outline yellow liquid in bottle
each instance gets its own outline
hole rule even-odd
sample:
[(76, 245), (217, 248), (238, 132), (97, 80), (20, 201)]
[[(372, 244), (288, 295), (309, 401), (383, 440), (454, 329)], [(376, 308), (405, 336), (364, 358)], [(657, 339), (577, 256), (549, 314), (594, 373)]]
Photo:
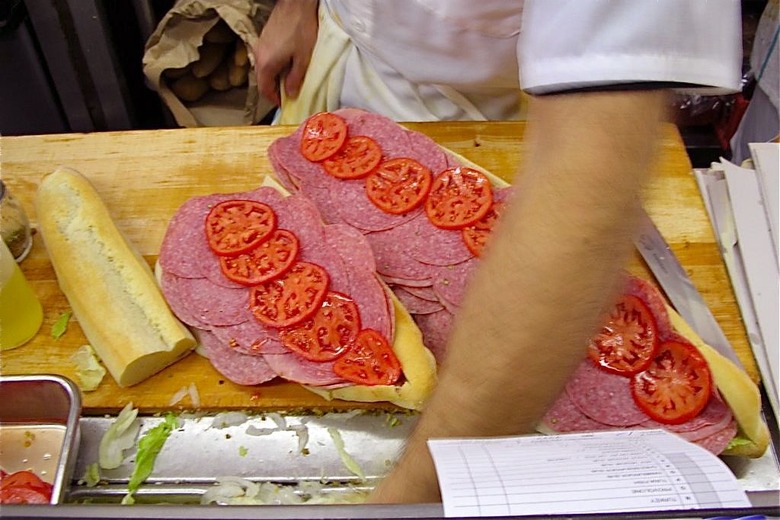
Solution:
[(24, 276), (20, 268), (8, 253), (7, 249), (3, 243), (0, 247), (6, 249), (0, 253), (3, 257), (0, 261), (4, 264), (0, 270), (0, 350), (9, 350), (21, 346), (32, 338), (37, 332), (42, 324), (43, 316), (42, 307), (31, 286)]

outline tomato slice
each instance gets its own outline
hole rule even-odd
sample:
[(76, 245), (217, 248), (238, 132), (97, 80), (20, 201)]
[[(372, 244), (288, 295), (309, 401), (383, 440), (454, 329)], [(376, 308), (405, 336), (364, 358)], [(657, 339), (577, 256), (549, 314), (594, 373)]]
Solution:
[(51, 491), (52, 485), (44, 481), (37, 475), (34, 472), (26, 470), (21, 470), (6, 475), (0, 483), (0, 490), (9, 487), (26, 487), (37, 491), (46, 493)]
[(477, 257), (481, 256), (494, 227), (502, 212), (504, 204), (501, 202), (495, 202), (484, 217), (474, 224), (463, 228), (461, 232), (463, 240), (467, 248)]
[(283, 329), (279, 331), (279, 336), (283, 344), (292, 351), (307, 359), (314, 361), (330, 361), (340, 356), (356, 338), (361, 327), (361, 322), (358, 308), (354, 301), (347, 296), (337, 292), (328, 292), (322, 305), (312, 317), (293, 327)]
[(331, 175), (340, 179), (358, 179), (367, 176), (379, 165), (382, 159), (382, 152), (380, 147), (372, 138), (365, 136), (353, 136), (348, 139), (341, 150), (331, 157), (323, 161), (323, 168)]
[(4, 474), (0, 483), (0, 503), (7, 504), (45, 504), (50, 502), (53, 488), (52, 484), (44, 481), (33, 472), (25, 470), (21, 470), (10, 474)]
[(303, 127), (301, 141), (301, 153), (307, 159), (314, 162), (322, 161), (336, 154), (342, 147), (346, 141), (348, 130), (346, 121), (339, 116), (328, 112), (322, 112), (313, 115), (306, 120)]
[(652, 360), (647, 369), (634, 375), (631, 381), (631, 392), (637, 406), (653, 419), (663, 424), (681, 424), (696, 416), (706, 407), (712, 392), (712, 378), (706, 361), (696, 348), (681, 337), (661, 344), (658, 353)]
[(363, 329), (358, 335), (355, 341), (347, 351), (334, 362), (333, 368), (334, 372), (345, 380), (364, 385), (392, 385), (401, 377), (401, 365), (394, 352), (386, 339), (378, 332), (372, 329)]
[(455, 167), (445, 170), (434, 179), (431, 189), (425, 204), (426, 212), (430, 221), (436, 226), (443, 229), (460, 229), (475, 224), (487, 214), (493, 204), (492, 187), (487, 177), (477, 170), (466, 167)]
[(237, 255), (248, 251), (256, 247), (271, 235), (276, 228), (277, 221), (275, 213), (270, 206), (256, 201), (244, 200), (228, 200), (215, 205), (208, 214), (205, 222), (206, 234), (209, 245), (214, 253), (218, 255)]
[(605, 323), (591, 340), (588, 349), (589, 356), (601, 369), (628, 377), (644, 370), (650, 365), (658, 350), (659, 342), (655, 317), (649, 307), (639, 298), (632, 295), (624, 294), (613, 307)]
[(296, 236), (288, 230), (276, 229), (268, 239), (255, 248), (245, 253), (234, 256), (220, 256), (220, 264), (222, 272), (228, 279), (247, 286), (256, 285), (271, 280), (280, 276), (288, 270), (296, 259), (299, 251), (299, 242)]
[(414, 159), (408, 158), (396, 158), (382, 162), (375, 171), (366, 178), (366, 185), (367, 195), (374, 205), (389, 214), (404, 214), (420, 206), (430, 191), (433, 177), (431, 171)]
[(51, 491), (47, 494), (26, 486), (9, 486), (0, 489), (0, 504), (48, 504), (51, 500)]
[(326, 271), (318, 265), (306, 262), (296, 262), (289, 271), (280, 277), (253, 287), (250, 292), (250, 308), (253, 314), (260, 322), (272, 327), (288, 327), (299, 323), (309, 318), (320, 308), (327, 292), (329, 281)]

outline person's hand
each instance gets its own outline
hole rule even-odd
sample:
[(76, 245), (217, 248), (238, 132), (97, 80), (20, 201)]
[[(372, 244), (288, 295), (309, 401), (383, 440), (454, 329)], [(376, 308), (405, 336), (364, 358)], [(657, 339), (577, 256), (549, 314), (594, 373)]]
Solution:
[(316, 40), (318, 28), (318, 0), (278, 0), (269, 18), (253, 48), (255, 59), (255, 72), (259, 93), (277, 105), (280, 105), (279, 78), (284, 77), (285, 94), (293, 98), (297, 96), (307, 70)]

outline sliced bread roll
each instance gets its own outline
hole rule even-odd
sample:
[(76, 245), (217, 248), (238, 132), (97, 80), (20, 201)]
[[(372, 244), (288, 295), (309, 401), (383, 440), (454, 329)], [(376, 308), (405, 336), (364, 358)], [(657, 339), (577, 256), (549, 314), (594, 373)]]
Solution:
[(119, 386), (126, 387), (139, 383), (185, 356), (196, 346), (195, 340), (186, 327), (174, 317), (160, 291), (149, 265), (116, 226), (99, 194), (86, 177), (72, 169), (60, 168), (45, 177), (38, 189), (35, 203), (41, 232), (59, 284), (87, 338)]

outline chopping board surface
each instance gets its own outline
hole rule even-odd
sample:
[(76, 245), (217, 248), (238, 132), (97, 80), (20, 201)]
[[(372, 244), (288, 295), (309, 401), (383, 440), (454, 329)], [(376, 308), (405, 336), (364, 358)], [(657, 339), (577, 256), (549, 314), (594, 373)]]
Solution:
[[(35, 190), (42, 177), (59, 166), (73, 167), (89, 178), (101, 195), (118, 226), (153, 266), (169, 220), (181, 204), (192, 196), (254, 189), (272, 169), (265, 151), (275, 138), (290, 134), (294, 128), (261, 126), (28, 136), (2, 138), (2, 178), (27, 210), (33, 225), (37, 220), (33, 203)], [(676, 128), (667, 125), (654, 179), (646, 194), (648, 210), (709, 305), (752, 379), (759, 380), (732, 290), (691, 171), (691, 167)], [(275, 382), (255, 387), (237, 386), (219, 375), (203, 357), (193, 354), (149, 379), (131, 388), (119, 388), (108, 373), (97, 390), (83, 394), (84, 414), (113, 413), (130, 401), (145, 412), (194, 408), (189, 396), (172, 405), (173, 394), (194, 383), (203, 410), (257, 409), (262, 410), (330, 410), (360, 408), (396, 410), (387, 404), (328, 402), (297, 385)], [(73, 317), (64, 335), (55, 340), (50, 333), (55, 320), (71, 308), (58, 286), (40, 235), (35, 235), (33, 251), (21, 265), (44, 306), (44, 322), (37, 336), (23, 347), (0, 354), (0, 374), (57, 373), (79, 382), (71, 355), (88, 341)], [(522, 162), (523, 123), (458, 123), (412, 123), (405, 125), (431, 136), (434, 140), (510, 181)], [(637, 253), (629, 268), (638, 275), (653, 278)]]

